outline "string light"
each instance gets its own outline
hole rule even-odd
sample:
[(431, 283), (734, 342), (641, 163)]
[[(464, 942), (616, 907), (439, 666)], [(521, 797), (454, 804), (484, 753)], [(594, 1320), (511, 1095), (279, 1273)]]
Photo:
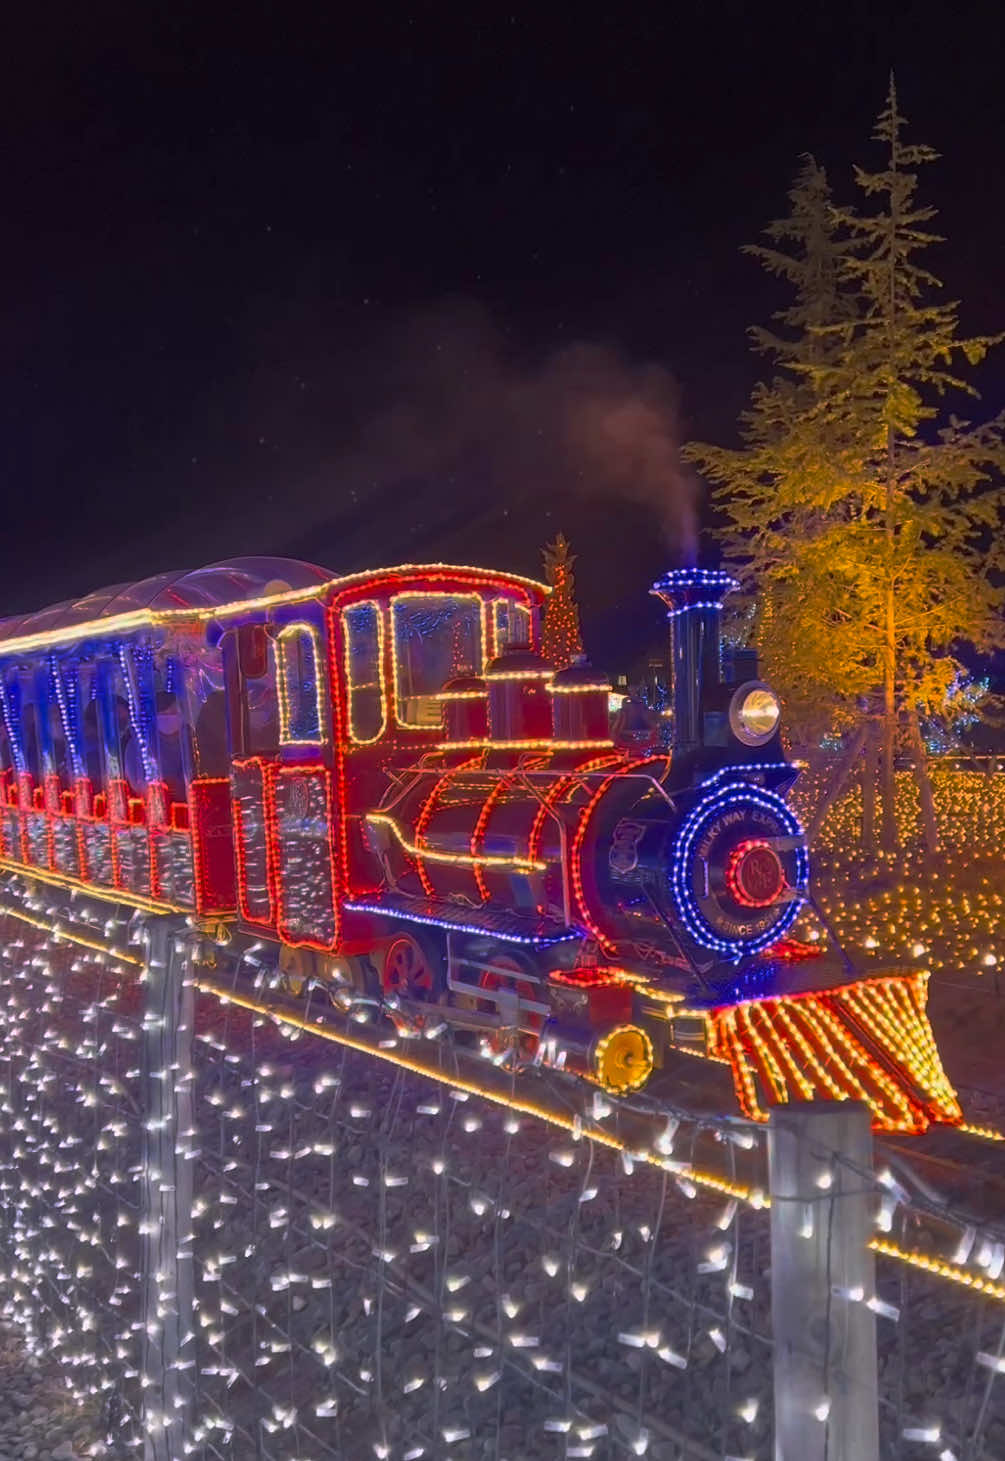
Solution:
[(350, 901), (343, 905), (347, 910), (370, 913), (431, 927), (482, 936), (490, 931), (493, 938), (505, 943), (513, 943), (542, 949), (561, 943), (583, 939), (583, 931), (577, 928), (521, 933), (509, 927), (500, 927), (497, 922), (491, 926), (475, 923), (460, 912), (455, 915), (445, 913), (439, 914), (424, 913), (419, 907), (398, 908), (385, 902)]
[[(437, 749), (447, 751), (486, 748), (492, 751), (535, 750), (554, 750), (556, 744), (553, 738), (542, 737), (512, 740), (493, 739), (487, 737), (456, 741), (443, 741), (438, 743)], [(614, 747), (609, 737), (572, 741), (561, 741), (561, 750), (591, 750)]]
[(466, 866), (477, 865), (506, 868), (521, 872), (542, 871), (546, 870), (546, 863), (513, 856), (491, 854), (480, 852), (475, 856), (469, 853), (452, 853), (428, 847), (420, 847), (410, 840), (393, 817), (385, 813), (368, 813), (365, 820), (369, 823), (389, 827), (403, 851), (414, 858)]
[(1005, 1302), (1005, 1285), (983, 1277), (948, 1261), (914, 1250), (905, 1249), (899, 1244), (889, 1239), (874, 1237), (869, 1242), (870, 1249), (878, 1254), (896, 1259), (908, 1265), (999, 1301)]
[(267, 610), (323, 598), (330, 592), (341, 592), (366, 585), (383, 586), (384, 580), (395, 582), (410, 578), (425, 582), (464, 580), (488, 589), (508, 585), (542, 598), (550, 592), (548, 585), (518, 575), (475, 568), (432, 564), (428, 565), (403, 565), (393, 569), (363, 571), (356, 574), (332, 578), (302, 589), (281, 591), (233, 601), (208, 608), (191, 607), (157, 610), (141, 609), (106, 618), (75, 623), (46, 631), (0, 639), (5, 654), (21, 653), (65, 642), (75, 642), (98, 635), (105, 637), (149, 626), (166, 626), (222, 620), (260, 610)]
[[(667, 1143), (656, 1142), (651, 1152), (644, 1152), (633, 1146), (631, 1154), (636, 1163), (643, 1162), (681, 1179), (683, 1191), (690, 1184), (705, 1186), (711, 1191), (723, 1191), (750, 1206), (767, 1206), (766, 1196), (749, 1187), (734, 1197), (730, 1189), (743, 1186), (715, 1173), (695, 1172), (688, 1164), (668, 1165), (667, 1155), (662, 1149)], [(206, 1298), (197, 1315), (198, 1325), (217, 1353), (221, 1353), (228, 1342), (228, 1324), (237, 1320), (245, 1312), (244, 1301), (222, 1287), (219, 1302)], [(543, 1328), (538, 1333), (533, 1313), (524, 1312), (523, 1327), (511, 1336), (504, 1330), (501, 1337), (503, 1342), (514, 1355), (536, 1356), (540, 1363), (532, 1362), (542, 1376), (561, 1370), (561, 1362), (547, 1354), (548, 1334)], [(233, 1069), (234, 1088), (228, 1093), (221, 1089), (218, 1110), (221, 1121), (226, 1121), (228, 1130), (231, 1122), (246, 1129), (250, 1114), (247, 1102), (234, 1100), (238, 1075), (245, 1079), (248, 1069), (247, 1052), (239, 1053), (236, 1046), (231, 1051), (222, 1040), (210, 1047), (216, 1051), (221, 1070), (225, 1070), (224, 1061), (231, 1058), (241, 1063)], [(217, 1243), (225, 1243), (230, 1208), (226, 1205), (236, 1203), (240, 1200), (236, 1192), (213, 1191), (212, 1186), (202, 1201), (195, 1204), (195, 1212), (200, 1218), (200, 1241), (204, 1245), (206, 1236), (212, 1231), (218, 1233)], [(559, 1284), (558, 1294), (568, 1293), (569, 1298), (578, 1304), (585, 1302), (590, 1289), (565, 1266), (565, 1256), (558, 1248), (542, 1248), (542, 1267), (547, 1275), (549, 1268), (555, 1269), (552, 1276)], [(637, 1330), (643, 1337), (644, 1350), (653, 1350), (653, 1357), (670, 1367), (685, 1368), (689, 1362), (687, 1354), (679, 1354), (663, 1336), (670, 1337), (667, 1330), (660, 1332), (657, 1325), (643, 1321)], [(254, 1072), (263, 1114), (269, 1107), (267, 1083), (274, 1080), (272, 1101), (291, 1100), (295, 1097), (294, 1083), (281, 1081), (265, 1062), (260, 1060)], [(291, 1295), (295, 1313), (308, 1277), (303, 1271), (304, 1264), (288, 1256), (274, 1273), (284, 1295)], [(301, 1128), (287, 1140), (284, 1127), (279, 1127), (283, 1134), (270, 1153), (270, 1159), (285, 1163), (294, 1162), (313, 1149), (308, 1131), (305, 1141)], [(474, 1377), (479, 1376), (486, 1392), (492, 1391), (496, 1382), (491, 1379), (497, 1368), (491, 1353), (479, 1354), (472, 1350), (472, 1357), (479, 1363), (470, 1371), (470, 1382), (479, 1393)], [(281, 1337), (270, 1330), (263, 1338), (261, 1356), (266, 1361), (262, 1367), (268, 1375), (269, 1362), (291, 1352), (290, 1337)], [(722, 1268), (722, 1252), (709, 1256), (715, 1263), (714, 1273), (721, 1273), (724, 1288), (734, 1300), (745, 1301), (750, 1286), (735, 1281), (728, 1264)], [(441, 1322), (457, 1325), (462, 1333), (470, 1321), (470, 1311), (455, 1300), (465, 1287), (464, 1282), (454, 1284), (455, 1302), (445, 1304)], [(570, 1121), (566, 1113), (564, 1122), (553, 1122), (570, 1139), (561, 1149), (563, 1156), (571, 1152), (574, 1159), (571, 1167), (563, 1165), (563, 1172), (573, 1173), (580, 1158), (576, 1150), (577, 1129), (575, 1120)], [(293, 1407), (280, 1398), (269, 1413), (278, 1435), (296, 1424)], [(715, 1349), (728, 1355), (728, 1344), (732, 1342), (724, 1323), (711, 1324), (707, 1332), (708, 1340)], [(323, 1331), (316, 1339), (312, 1352), (317, 1354), (319, 1363), (338, 1364), (338, 1358)], [(89, 1331), (87, 1327), (93, 1321), (100, 1322), (103, 1313), (99, 1309), (97, 1316), (82, 1313), (82, 1332), (79, 1339), (71, 1337), (69, 1342), (75, 1353), (86, 1351)], [(455, 1072), (442, 1070), (433, 1075), (441, 1084), (465, 1094), (484, 1095), (479, 1085), (473, 1081), (471, 1092), (464, 1092), (458, 1084)], [(199, 1417), (199, 1424), (208, 1435), (215, 1429), (226, 1435), (228, 1422), (227, 1417), (210, 1413)], [(625, 1243), (654, 1240), (657, 1228), (646, 1225), (639, 1228), (636, 1238), (636, 1223), (626, 1225)], [(378, 1176), (371, 1175), (373, 1182), (382, 1189), (398, 1182), (403, 1174), (397, 1169), (382, 1167)], [(285, 1016), (279, 1015), (262, 1002), (257, 1002), (249, 1008), (249, 1014), (271, 1019), (282, 1027), (285, 1023)], [(275, 1232), (281, 1235), (292, 1230), (290, 1209), (285, 1212), (275, 1209), (268, 1221), (275, 1219)], [(337, 1409), (334, 1396), (327, 1402), (326, 1393), (330, 1386), (311, 1395), (309, 1415), (316, 1405), (335, 1413)], [(234, 1365), (223, 1359), (222, 1354), (214, 1375), (222, 1390), (234, 1370)], [(216, 984), (214, 997), (241, 1006), (241, 992)], [(236, 1259), (234, 1254), (222, 1252), (216, 1258), (217, 1282), (225, 1279), (228, 1266)], [(359, 1372), (359, 1383), (366, 1387), (373, 1383), (375, 1366), (364, 1357)], [(78, 1387), (84, 1393), (95, 1366), (85, 1362), (71, 1367), (75, 1376), (87, 1376)], [(375, 1263), (387, 1265), (395, 1262), (393, 1251), (382, 1241), (377, 1246)], [(145, 1419), (147, 1423), (160, 1424), (165, 1414), (162, 1406), (154, 1404), (149, 1407)], [(379, 1108), (372, 1101), (358, 1104), (358, 1119), (366, 1121)], [(32, 1302), (28, 1290), (28, 1278), (17, 1279), (19, 1294), (24, 1296), (22, 1301), (26, 1306)], [(88, 1267), (88, 1255), (85, 1248), (83, 1259), (72, 1264), (71, 1273)], [(580, 1122), (578, 1136), (588, 1138), (592, 1143), (598, 1139), (590, 1129), (584, 1131)], [(561, 1433), (580, 1435), (577, 1420), (573, 1418), (571, 1430)], [(31, 1245), (28, 1251), (33, 1254), (37, 1251), (35, 1238), (23, 1240)], [(434, 1103), (438, 1108), (434, 1115), (450, 1104), (447, 1100)], [(206, 1376), (214, 1377), (213, 1365), (208, 1365), (203, 1372)], [(624, 1150), (623, 1145), (616, 1140), (608, 1144), (617, 1150)], [(507, 1120), (511, 1120), (509, 1101), (500, 1101), (505, 1110), (508, 1106)], [(459, 1279), (466, 1278), (451, 1266), (449, 1272)], [(207, 1392), (206, 1405), (212, 1413), (213, 1401)], [(331, 1038), (330, 1030), (323, 1028), (315, 1031)], [(335, 1214), (327, 1214), (327, 1220), (332, 1225), (336, 1223)], [(717, 1232), (716, 1241), (726, 1246), (721, 1232)], [(329, 1070), (325, 1072), (328, 1080), (339, 1080)], [(323, 1227), (319, 1227), (311, 1220), (311, 1230), (324, 1231)], [(69, 1161), (79, 1163), (79, 1157), (71, 1153)], [(89, 1058), (97, 1058), (97, 1044)], [(31, 1088), (26, 1084), (22, 1089), (30, 1096)], [(543, 1256), (551, 1260), (548, 1266), (544, 1266)], [(135, 1232), (135, 1228), (126, 1227), (126, 1233)], [(519, 1311), (515, 1310), (511, 1318), (517, 1319)], [(295, 1179), (291, 1179), (291, 1188), (295, 1191)], [(207, 1264), (204, 1247), (202, 1263)], [(262, 1197), (263, 1203), (276, 1200)], [(466, 1417), (474, 1427), (474, 1418)], [(5, 1029), (17, 1028), (7, 1023)], [(288, 1210), (293, 1206), (285, 1199)], [(427, 1384), (433, 1378), (431, 1373), (427, 1378)], [(617, 1252), (612, 1237), (611, 1247)], [(208, 1264), (210, 1274), (214, 1265)], [(125, 1130), (125, 1123), (117, 1123)], [(71, 1240), (77, 1244), (77, 1235)], [(364, 1378), (364, 1369), (370, 1378)], [(90, 1242), (85, 1236), (81, 1241)], [(135, 1336), (128, 1342), (135, 1343)], [(322, 1068), (328, 1063), (321, 1061)], [(355, 1379), (355, 1370), (350, 1376)]]
[[(388, 711), (385, 660), (385, 615), (379, 600), (365, 599), (356, 601), (343, 610), (343, 666), (348, 704), (348, 728), (350, 740), (354, 746), (368, 746), (381, 739), (387, 727)], [(365, 631), (357, 630), (358, 616), (364, 612), (370, 617), (375, 629), (375, 660), (373, 668), (376, 678), (374, 682), (367, 681), (359, 682), (354, 679), (352, 660), (355, 636), (366, 646)], [(364, 735), (357, 725), (356, 717), (360, 709), (363, 692), (376, 689), (379, 697), (379, 715), (373, 730)]]
[[(755, 1087), (759, 1078), (775, 1101), (788, 1101), (790, 1080), (805, 1100), (818, 1095), (839, 1099), (861, 1099), (869, 1105), (875, 1129), (914, 1132), (924, 1131), (931, 1119), (957, 1125), (962, 1117), (956, 1094), (944, 1073), (925, 1014), (927, 975), (905, 974), (863, 980), (826, 990), (749, 1001), (712, 1010), (707, 1015), (709, 1053), (730, 1060), (738, 1102), (750, 1119), (766, 1121), (768, 1115)], [(895, 1075), (871, 1055), (862, 1036), (878, 1041)]]
[(279, 704), (279, 734), (281, 744), (289, 746), (318, 746), (328, 741), (325, 730), (326, 708), (322, 667), (325, 662), (318, 632), (315, 626), (305, 621), (285, 625), (276, 637), (277, 681)]

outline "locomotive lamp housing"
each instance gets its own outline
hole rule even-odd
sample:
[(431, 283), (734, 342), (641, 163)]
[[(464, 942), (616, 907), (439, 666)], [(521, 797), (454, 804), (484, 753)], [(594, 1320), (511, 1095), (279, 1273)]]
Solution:
[(734, 736), (746, 746), (759, 747), (767, 743), (775, 734), (779, 726), (781, 711), (780, 700), (767, 684), (760, 681), (749, 681), (736, 689), (730, 698), (728, 714), (730, 728)]

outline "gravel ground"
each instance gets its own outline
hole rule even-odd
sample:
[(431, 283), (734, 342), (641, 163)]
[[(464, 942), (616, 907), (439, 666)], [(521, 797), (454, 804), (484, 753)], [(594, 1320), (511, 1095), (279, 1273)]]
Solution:
[(58, 1364), (37, 1360), (27, 1353), (20, 1332), (13, 1326), (0, 1323), (0, 1461), (82, 1461), (85, 1457), (105, 1455), (106, 1451), (97, 1434), (96, 1417), (68, 1398), (60, 1377)]

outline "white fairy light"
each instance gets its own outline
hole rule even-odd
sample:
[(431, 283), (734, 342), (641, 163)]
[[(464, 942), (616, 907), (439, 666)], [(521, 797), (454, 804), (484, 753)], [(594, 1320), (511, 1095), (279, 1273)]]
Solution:
[(656, 1352), (659, 1358), (669, 1365), (682, 1370), (687, 1368), (688, 1362), (686, 1357), (678, 1353), (668, 1346), (660, 1346)]

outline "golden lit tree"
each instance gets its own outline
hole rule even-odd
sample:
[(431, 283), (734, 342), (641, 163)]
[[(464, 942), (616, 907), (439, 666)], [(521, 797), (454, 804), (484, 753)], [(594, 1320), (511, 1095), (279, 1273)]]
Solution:
[(854, 435), (841, 446), (844, 424), (837, 420), (821, 384), (822, 372), (842, 347), (834, 329), (853, 317), (857, 304), (842, 269), (850, 244), (839, 232), (826, 174), (812, 157), (805, 157), (789, 196), (790, 214), (765, 229), (769, 244), (745, 249), (792, 288), (793, 302), (774, 316), (778, 330), (752, 329), (753, 346), (771, 359), (779, 373), (756, 388), (740, 423), (744, 444), (739, 450), (691, 442), (684, 453), (718, 489), (715, 502), (725, 520), (722, 536), (727, 557), (746, 588), (754, 594), (754, 631), (766, 672), (785, 695), (787, 720), (800, 739), (813, 739), (858, 717), (857, 699), (873, 686), (875, 671), (845, 631), (853, 587), (832, 555), (831, 529), (846, 516), (841, 507), (857, 488), (860, 468)]
[[(934, 210), (916, 203), (917, 167), (936, 156), (929, 147), (905, 144), (893, 81), (874, 134), (885, 150), (885, 166), (875, 174), (857, 168), (855, 179), (874, 209), (866, 214), (833, 208), (821, 170), (807, 161), (791, 195), (790, 217), (768, 229), (774, 247), (753, 252), (794, 286), (795, 304), (781, 314), (785, 335), (754, 334), (782, 374), (756, 390), (743, 424), (744, 447), (734, 451), (692, 443), (687, 454), (717, 487), (719, 507), (727, 514), (726, 547), (744, 576), (762, 582), (766, 598), (758, 628), (767, 664), (798, 715), (811, 720), (813, 703), (846, 727), (873, 715), (881, 728), (882, 847), (895, 847), (894, 762), (899, 737), (909, 741), (918, 768), (927, 839), (934, 846), (936, 829), (917, 718), (940, 708), (961, 667), (954, 651), (964, 639), (984, 648), (1001, 640), (1002, 493), (996, 473), (1003, 462), (1002, 421), (973, 425), (942, 414), (941, 399), (953, 392), (976, 393), (959, 373), (960, 364), (978, 364), (994, 339), (960, 337), (957, 305), (940, 299), (941, 284), (917, 259), (938, 238), (926, 229)], [(864, 726), (852, 746), (869, 746)]]
[(553, 543), (546, 545), (542, 552), (546, 579), (552, 589), (545, 608), (542, 636), (542, 647), (545, 658), (558, 669), (566, 667), (583, 652), (578, 609), (575, 596), (574, 564), (576, 556), (570, 552), (570, 544), (563, 534), (559, 532)]
[[(894, 763), (899, 725), (904, 725), (920, 766), (924, 761), (918, 715), (939, 712), (962, 667), (953, 652), (961, 639), (986, 649), (1002, 639), (1002, 591), (994, 579), (1004, 561), (1001, 532), (1005, 500), (997, 473), (1004, 460), (1001, 417), (978, 426), (944, 415), (940, 402), (949, 393), (978, 394), (959, 368), (978, 364), (1000, 336), (961, 337), (957, 302), (941, 299), (942, 284), (918, 259), (940, 237), (927, 230), (936, 209), (916, 202), (917, 168), (938, 156), (929, 146), (906, 143), (893, 78), (873, 136), (885, 150), (885, 165), (875, 173), (856, 167), (856, 181), (874, 208), (866, 216), (846, 209), (838, 217), (855, 245), (843, 265), (860, 298), (858, 317), (842, 334), (840, 348), (821, 385), (859, 425), (864, 452), (853, 549), (864, 631), (879, 644), (882, 693), (882, 844), (888, 852), (895, 846)], [(925, 779), (921, 787), (929, 841), (934, 842), (934, 813)]]

